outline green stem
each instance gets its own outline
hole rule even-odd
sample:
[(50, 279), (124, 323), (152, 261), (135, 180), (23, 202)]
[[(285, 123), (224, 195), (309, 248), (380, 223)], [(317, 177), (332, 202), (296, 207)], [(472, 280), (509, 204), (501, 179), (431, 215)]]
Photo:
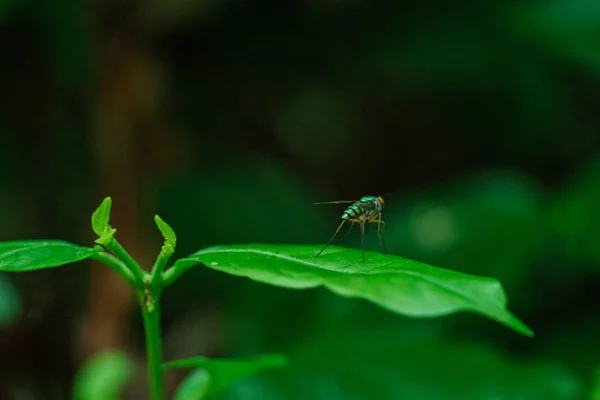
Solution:
[(93, 255), (91, 258), (103, 263), (111, 268), (127, 281), (130, 284), (135, 287), (139, 287), (137, 286), (135, 277), (133, 274), (121, 260), (110, 254), (105, 252), (101, 252)]
[(173, 253), (172, 248), (165, 248), (168, 246), (164, 245), (156, 260), (151, 272), (151, 282), (153, 286), (160, 287), (164, 287), (163, 280), (163, 273), (165, 266), (167, 262), (170, 258)]
[(129, 269), (133, 274), (138, 284), (143, 285), (145, 272), (135, 260), (129, 254), (120, 244), (117, 240), (113, 238), (106, 246), (109, 250), (113, 252)]
[[(160, 288), (156, 294), (147, 288), (145, 296), (142, 297), (142, 314), (144, 325), (146, 343), (148, 378), (149, 382), (150, 396), (150, 400), (163, 400), (165, 395), (164, 389), (162, 363), (162, 348), (160, 318)], [(152, 307), (147, 306), (149, 301), (153, 302)]]
[(171, 285), (184, 273), (188, 270), (197, 265), (201, 262), (191, 262), (189, 263), (177, 263), (165, 271), (162, 275), (162, 281), (163, 287), (167, 287)]

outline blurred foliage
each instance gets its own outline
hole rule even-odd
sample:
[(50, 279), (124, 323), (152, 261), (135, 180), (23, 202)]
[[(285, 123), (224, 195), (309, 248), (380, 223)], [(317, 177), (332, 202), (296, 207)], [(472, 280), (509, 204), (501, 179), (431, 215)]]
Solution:
[(5, 326), (17, 319), (22, 311), (22, 305), (18, 294), (9, 278), (4, 274), (0, 274), (0, 327)]
[(581, 383), (568, 369), (551, 362), (526, 363), (507, 359), (490, 348), (424, 336), (419, 331), (403, 332), (391, 329), (384, 333), (380, 331), (367, 329), (351, 333), (334, 329), (303, 344), (291, 354), (289, 367), (262, 378), (258, 377), (234, 388), (223, 398), (272, 399), (284, 398), (299, 399), (368, 399), (372, 398), (385, 399), (407, 398), (412, 399), (480, 399), (487, 398), (512, 399), (579, 399), (582, 393)]
[(590, 262), (597, 266), (600, 261), (600, 250), (593, 237), (600, 231), (600, 159), (595, 157), (589, 159), (585, 164), (575, 175), (566, 187), (559, 192), (554, 200), (549, 213), (549, 220), (553, 234), (557, 237), (556, 245), (561, 247), (561, 252), (566, 257), (566, 261), (575, 262)]
[(542, 253), (545, 238), (544, 213), (544, 200), (536, 183), (526, 177), (505, 171), (490, 171), (463, 181), (447, 184), (440, 188), (434, 188), (425, 193), (405, 194), (397, 204), (392, 199), (386, 218), (388, 222), (387, 236), (393, 251), (426, 262), (473, 274), (494, 276), (517, 293), (528, 280), (527, 268)]
[(163, 366), (167, 369), (174, 368), (196, 368), (186, 378), (176, 392), (175, 397), (178, 399), (200, 400), (213, 395), (222, 391), (238, 381), (266, 369), (275, 368), (279, 368), (286, 365), (286, 358), (280, 355), (266, 355), (255, 358), (243, 360), (225, 359), (211, 359), (204, 357), (194, 357), (186, 359), (166, 362)]
[(115, 351), (106, 351), (98, 354), (86, 362), (75, 378), (73, 390), (73, 400), (115, 400), (121, 398), (123, 388), (133, 373), (133, 362), (130, 356), (124, 353)]
[(205, 398), (208, 392), (210, 380), (209, 373), (204, 369), (200, 368), (191, 372), (180, 385), (174, 395), (174, 400), (199, 400)]
[[(597, 307), (600, 215), (599, 54), (600, 3), (594, 0), (417, 2), (376, 0), (220, 1), (216, 0), (127, 2), (61, 0), (57, 2), (0, 0), (0, 240), (58, 238), (90, 245), (89, 212), (107, 190), (95, 153), (99, 94), (107, 87), (133, 116), (127, 123), (136, 139), (131, 148), (141, 190), (140, 218), (158, 251), (161, 241), (149, 217), (158, 213), (178, 233), (178, 257), (211, 245), (255, 242), (313, 244), (325, 243), (339, 222), (340, 207), (311, 205), (316, 202), (390, 193), (384, 213), (387, 241), (392, 253), (441, 267), (499, 279), (506, 289), (512, 310), (537, 332), (535, 340), (523, 339), (477, 317), (457, 316), (421, 321), (395, 316), (360, 300), (339, 298), (323, 290), (287, 291), (201, 268), (192, 270), (165, 295), (165, 335), (176, 337), (169, 352), (244, 357), (273, 350), (293, 354), (289, 368), (247, 379), (223, 398), (432, 398), (589, 399), (599, 358), (600, 314)], [(77, 367), (71, 355), (78, 340), (74, 335), (85, 313), (87, 270), (70, 268), (10, 278), (17, 296), (0, 286), (0, 305), (15, 312), (1, 329), (0, 398), (65, 399)], [(145, 120), (134, 112), (126, 77), (154, 76), (117, 58), (142, 52), (163, 73), (154, 86), (161, 87), (155, 120)], [(142, 349), (140, 323), (133, 318), (133, 348)], [(356, 229), (338, 243), (358, 248), (360, 240)], [(367, 248), (378, 250), (374, 227), (367, 227)], [(401, 336), (416, 329), (418, 338)], [(18, 299), (22, 313), (8, 299)]]

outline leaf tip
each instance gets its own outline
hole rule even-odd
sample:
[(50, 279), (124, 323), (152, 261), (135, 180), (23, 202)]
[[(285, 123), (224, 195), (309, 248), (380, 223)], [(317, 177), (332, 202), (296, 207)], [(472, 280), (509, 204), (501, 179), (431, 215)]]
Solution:
[(110, 228), (109, 224), (110, 214), (112, 206), (112, 201), (111, 197), (106, 197), (92, 214), (91, 221), (92, 227), (94, 231), (98, 236), (102, 236)]
[(510, 322), (509, 320), (508, 326), (515, 330), (517, 332), (521, 334), (530, 338), (533, 338), (535, 335), (532, 329), (531, 330), (528, 326), (515, 316), (511, 315)]
[(154, 218), (156, 224), (159, 229), (165, 240), (165, 245), (170, 245), (174, 249), (176, 245), (176, 239), (177, 241), (176, 235), (174, 231), (159, 215), (155, 215)]

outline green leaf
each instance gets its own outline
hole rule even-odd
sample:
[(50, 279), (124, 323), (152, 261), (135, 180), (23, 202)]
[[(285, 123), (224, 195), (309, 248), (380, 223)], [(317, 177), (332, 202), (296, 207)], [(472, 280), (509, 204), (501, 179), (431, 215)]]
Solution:
[(176, 235), (173, 229), (163, 220), (157, 215), (155, 215), (155, 222), (157, 226), (161, 232), (165, 240), (165, 246), (171, 246), (173, 250), (175, 249), (177, 240)]
[(125, 384), (131, 377), (133, 373), (133, 362), (129, 356), (122, 352), (112, 351), (108, 351), (99, 354), (90, 359), (79, 372), (76, 377), (73, 389), (73, 396), (74, 400), (116, 400), (121, 398), (121, 392)]
[(210, 385), (210, 377), (208, 371), (202, 367), (191, 372), (179, 386), (174, 396), (174, 400), (199, 400), (204, 398), (208, 393)]
[(173, 267), (173, 271), (184, 270), (200, 262), (211, 268), (234, 275), (246, 277), (256, 281), (292, 289), (306, 289), (324, 286), (341, 296), (363, 298), (394, 312), (413, 317), (436, 317), (462, 311), (475, 312), (497, 321), (527, 336), (533, 336), (533, 332), (506, 308), (507, 300), (501, 284), (495, 279), (470, 275), (436, 267), (401, 257), (365, 251), (366, 262), (362, 264), (360, 250), (332, 246), (317, 258), (313, 257), (323, 246), (275, 245), (245, 244), (213, 247), (201, 250), (186, 258), (178, 260)]
[[(164, 369), (181, 368), (201, 368), (207, 371), (209, 376), (208, 383), (210, 387), (203, 389), (207, 396), (223, 390), (235, 382), (260, 371), (269, 368), (279, 367), (285, 365), (286, 359), (280, 355), (266, 355), (255, 358), (244, 360), (212, 359), (204, 357), (196, 357), (168, 362), (163, 365)], [(205, 397), (181, 397), (181, 399), (199, 399)], [(200, 380), (200, 377), (190, 378), (191, 379)], [(200, 383), (196, 383), (196, 387), (200, 387)]]
[(94, 232), (99, 236), (101, 236), (109, 226), (110, 214), (111, 209), (112, 205), (112, 200), (110, 197), (106, 197), (92, 215), (91, 221)]
[(46, 241), (40, 240), (34, 240), (30, 241), (17, 241), (0, 243), (0, 271), (13, 272), (23, 272), (59, 266), (83, 260), (88, 258), (97, 253), (97, 250), (72, 244), (64, 241), (50, 240)]
[(95, 242), (99, 244), (105, 245), (112, 240), (113, 237), (116, 230), (109, 225), (110, 215), (112, 205), (112, 201), (110, 197), (106, 197), (97, 209), (93, 212), (91, 219), (92, 227), (94, 231), (99, 237)]

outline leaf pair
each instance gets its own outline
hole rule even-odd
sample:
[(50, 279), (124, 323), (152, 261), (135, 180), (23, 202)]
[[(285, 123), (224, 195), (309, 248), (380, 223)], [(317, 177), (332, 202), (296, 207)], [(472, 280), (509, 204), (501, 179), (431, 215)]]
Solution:
[[(186, 258), (177, 260), (171, 269), (167, 270), (165, 275), (180, 273), (198, 264), (204, 264), (213, 269), (277, 286), (293, 289), (306, 289), (324, 286), (342, 296), (363, 298), (399, 314), (415, 317), (434, 317), (461, 311), (475, 312), (497, 321), (527, 336), (533, 336), (533, 332), (506, 308), (507, 300), (501, 284), (495, 279), (474, 276), (434, 267), (418, 262), (391, 255), (387, 256), (371, 252), (366, 253), (369, 261), (364, 264), (360, 263), (360, 255), (357, 250), (334, 247), (318, 259), (312, 257), (320, 246), (274, 245), (248, 244), (214, 247), (202, 250)], [(20, 272), (58, 266), (83, 260), (94, 255), (98, 250), (79, 246), (62, 241), (19, 241), (0, 243), (0, 271)]]

